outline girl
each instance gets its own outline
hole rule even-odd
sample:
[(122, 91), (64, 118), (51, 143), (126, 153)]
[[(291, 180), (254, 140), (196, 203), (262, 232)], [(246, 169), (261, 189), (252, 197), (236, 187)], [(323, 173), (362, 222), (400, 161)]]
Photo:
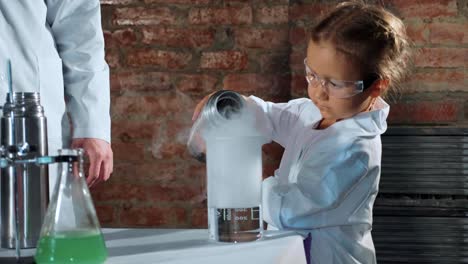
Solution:
[[(309, 99), (303, 98), (283, 103), (266, 102), (251, 95), (247, 100), (257, 111), (258, 123), (267, 136), (282, 145), (285, 149), (280, 165), (273, 176), (266, 179), (263, 184), (263, 215), (270, 228), (295, 230), (306, 235), (311, 234), (310, 263), (376, 263), (375, 251), (371, 236), (373, 204), (378, 191), (381, 163), (381, 145), (380, 136), (387, 128), (386, 120), (390, 106), (380, 97), (400, 80), (409, 54), (409, 43), (402, 21), (381, 7), (354, 2), (345, 2), (335, 8), (312, 29), (304, 62)], [(206, 100), (202, 100), (195, 112), (196, 116)]]

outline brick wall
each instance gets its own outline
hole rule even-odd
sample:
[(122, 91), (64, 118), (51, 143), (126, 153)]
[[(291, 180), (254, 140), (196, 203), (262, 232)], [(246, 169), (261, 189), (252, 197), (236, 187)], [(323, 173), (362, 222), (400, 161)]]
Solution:
[[(115, 167), (112, 179), (92, 190), (99, 217), (103, 226), (206, 227), (205, 167), (187, 155), (185, 148), (194, 106), (203, 96), (222, 87), (246, 94), (255, 94), (268, 100), (283, 101), (306, 94), (302, 65), (307, 42), (305, 31), (317, 18), (320, 13), (339, 1), (251, 0), (101, 0), (103, 25), (105, 32), (107, 60), (111, 68), (112, 126), (112, 142), (115, 158)], [(468, 60), (467, 30), (468, 0), (388, 0), (382, 2), (390, 9), (404, 18), (419, 53), (416, 57), (414, 72), (404, 86), (407, 92), (392, 104), (390, 123), (396, 125), (467, 125), (468, 119), (466, 64)], [(264, 176), (271, 175), (278, 164), (283, 150), (277, 145), (273, 144), (264, 147)]]
[[(102, 0), (103, 27), (105, 31), (107, 60), (111, 67), (112, 125), (112, 144), (115, 155), (115, 169), (111, 180), (92, 191), (100, 219), (104, 226), (135, 226), (206, 227), (206, 184), (204, 166), (187, 155), (185, 146), (191, 124), (191, 117), (195, 104), (205, 95), (222, 87), (248, 94), (254, 93), (275, 101), (290, 99), (288, 58), (290, 52), (288, 18), (288, 1), (224, 1), (202, 0)], [(273, 144), (266, 147), (268, 154), (264, 156), (265, 175), (271, 175), (281, 154), (281, 149)]]

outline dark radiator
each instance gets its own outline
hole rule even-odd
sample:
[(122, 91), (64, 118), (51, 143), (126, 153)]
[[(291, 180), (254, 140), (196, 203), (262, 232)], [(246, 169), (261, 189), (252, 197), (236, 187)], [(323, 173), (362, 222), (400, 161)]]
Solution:
[(372, 232), (377, 256), (378, 263), (468, 263), (468, 128), (390, 128), (382, 137), (383, 152), (382, 161), (382, 168), (379, 194), (374, 206), (374, 223)]

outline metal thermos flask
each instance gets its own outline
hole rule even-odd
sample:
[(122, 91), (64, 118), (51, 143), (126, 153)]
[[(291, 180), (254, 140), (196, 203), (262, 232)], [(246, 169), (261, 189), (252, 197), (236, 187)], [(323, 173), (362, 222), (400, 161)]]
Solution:
[[(29, 248), (36, 247), (42, 224), (48, 204), (48, 165), (39, 166), (31, 163), (12, 164), (6, 168), (2, 168), (0, 174), (1, 226), (1, 248), (15, 248), (16, 242), (16, 237), (19, 237), (19, 248)], [(15, 92), (12, 99), (11, 94), (7, 94), (7, 101), (3, 107), (3, 114), (1, 118), (0, 140), (1, 146), (12, 150), (7, 150), (7, 156), (13, 160), (19, 157), (23, 159), (34, 158), (38, 156), (46, 156), (48, 152), (46, 119), (43, 108), (40, 104), (40, 94), (35, 92)], [(15, 229), (18, 222), (18, 230)]]
[(218, 126), (237, 115), (245, 108), (245, 101), (241, 94), (228, 90), (220, 90), (211, 95), (201, 111), (197, 120), (192, 127), (187, 145), (189, 153), (199, 161), (205, 162), (206, 157), (205, 152), (206, 145), (202, 137), (203, 130), (208, 130)]

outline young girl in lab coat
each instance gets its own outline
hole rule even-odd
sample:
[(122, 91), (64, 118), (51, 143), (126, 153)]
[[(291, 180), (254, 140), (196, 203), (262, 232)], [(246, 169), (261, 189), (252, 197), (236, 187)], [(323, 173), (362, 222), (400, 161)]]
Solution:
[[(275, 175), (264, 180), (263, 187), (263, 215), (270, 228), (296, 230), (305, 235), (311, 234), (310, 261), (315, 264), (344, 263), (376, 263), (375, 251), (371, 235), (372, 223), (372, 207), (378, 191), (381, 166), (381, 154), (382, 150), (380, 136), (387, 128), (386, 120), (390, 106), (380, 97), (401, 79), (410, 51), (404, 25), (401, 20), (380, 7), (354, 2), (347, 2), (338, 5), (312, 29), (304, 64), (309, 98), (294, 99), (286, 103), (272, 103), (253, 96), (248, 97), (247, 101), (256, 109), (259, 125), (266, 136), (282, 145), (285, 149), (279, 168), (275, 171)], [(195, 110), (195, 117), (205, 102), (205, 98)]]

